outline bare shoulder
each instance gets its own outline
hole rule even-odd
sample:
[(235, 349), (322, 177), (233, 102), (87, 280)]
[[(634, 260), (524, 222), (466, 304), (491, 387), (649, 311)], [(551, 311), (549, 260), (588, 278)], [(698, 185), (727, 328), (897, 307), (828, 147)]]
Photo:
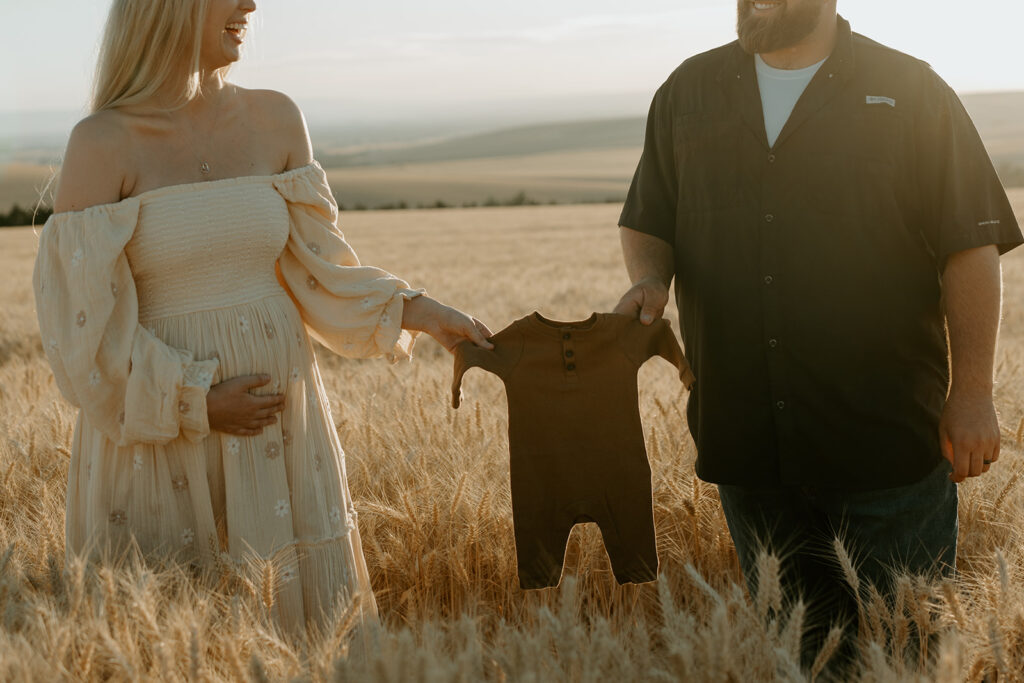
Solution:
[(304, 115), (298, 106), (290, 97), (278, 91), (262, 89), (247, 90), (238, 88), (240, 95), (246, 99), (246, 105), (257, 125), (281, 145), (287, 157), (286, 170), (302, 166), (311, 163), (313, 159), (311, 145)]
[(124, 116), (116, 111), (103, 111), (91, 115), (77, 123), (70, 136), (63, 161), (54, 208), (56, 212), (77, 211), (97, 205), (116, 202), (121, 199), (129, 163), (130, 135)]

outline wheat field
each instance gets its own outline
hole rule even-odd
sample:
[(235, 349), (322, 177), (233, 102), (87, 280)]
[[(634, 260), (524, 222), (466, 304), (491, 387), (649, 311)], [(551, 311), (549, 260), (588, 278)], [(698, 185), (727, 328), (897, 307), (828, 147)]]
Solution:
[[(714, 488), (692, 476), (693, 448), (682, 416), (686, 397), (668, 364), (655, 358), (640, 370), (641, 406), (652, 469), (661, 576), (656, 584), (617, 587), (596, 527), (578, 526), (570, 540), (561, 587), (525, 593), (517, 585), (508, 482), (506, 405), (500, 379), (477, 371), (466, 376), (463, 408), (450, 408), (451, 357), (430, 339), (421, 340), (412, 364), (343, 360), (321, 352), (320, 361), (348, 468), (370, 571), (382, 618), (381, 628), (358, 628), (343, 609), (330, 629), (295, 643), (278, 634), (266, 618), (274, 574), (266, 566), (213, 583), (196, 581), (175, 566), (149, 566), (132, 560), (119, 567), (64, 566), (64, 493), (74, 412), (59, 396), (37, 338), (30, 280), (36, 238), (30, 229), (0, 230), (4, 291), (0, 315), (0, 680), (599, 681), (797, 681), (813, 679), (822, 667), (800, 671), (798, 644), (807, 609), (779, 593), (774, 559), (761, 558), (762, 591), (747, 595)], [(961, 536), (958, 580), (932, 584), (903, 576), (891, 606), (863, 586), (865, 625), (859, 641), (860, 681), (1024, 680), (1024, 414), (1024, 249), (1004, 259), (1007, 300), (998, 364), (997, 402), (1002, 416), (1004, 455), (988, 476), (961, 486)], [(482, 319), (495, 331), (535, 309), (556, 319), (575, 320), (612, 307), (627, 284), (618, 249), (615, 205), (343, 214), (344, 231), (365, 262), (379, 265)], [(1016, 207), (1024, 214), (1024, 192), (1017, 192)]]

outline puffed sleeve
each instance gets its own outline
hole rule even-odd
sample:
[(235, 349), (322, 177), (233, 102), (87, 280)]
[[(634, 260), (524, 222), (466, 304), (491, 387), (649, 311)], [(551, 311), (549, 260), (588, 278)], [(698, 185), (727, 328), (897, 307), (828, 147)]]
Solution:
[(379, 268), (363, 266), (337, 227), (338, 209), (322, 168), (316, 162), (277, 177), (273, 184), (287, 204), (290, 216), (290, 232), (287, 245), (278, 261), (278, 276), (296, 304), (311, 335), (334, 352), (347, 357), (360, 358), (386, 357), (392, 361), (410, 358), (416, 335), (401, 328), (404, 302), (421, 294), (423, 290), (411, 290), (406, 282)]
[(81, 409), (91, 424), (120, 446), (148, 443), (164, 444), (182, 435), (195, 443), (209, 434), (206, 397), (218, 369), (218, 360), (195, 361), (191, 352), (169, 347), (139, 324), (136, 288), (124, 249), (134, 232), (139, 212), (138, 199), (52, 216), (42, 230), (33, 278), (38, 320), (44, 347), (59, 389), (68, 401)]

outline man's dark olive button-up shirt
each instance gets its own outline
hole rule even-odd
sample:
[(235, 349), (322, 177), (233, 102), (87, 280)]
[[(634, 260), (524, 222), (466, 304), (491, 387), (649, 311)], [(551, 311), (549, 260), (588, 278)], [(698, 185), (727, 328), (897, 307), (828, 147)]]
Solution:
[(687, 60), (657, 92), (650, 111), (644, 150), (620, 220), (622, 226), (660, 237), (674, 247), (677, 297), (683, 340), (698, 381), (688, 404), (688, 424), (698, 449), (697, 475), (711, 482), (754, 486), (803, 485), (868, 490), (911, 484), (931, 471), (939, 460), (938, 422), (948, 388), (947, 348), (941, 304), (941, 272), (950, 253), (995, 244), (1002, 253), (1021, 243), (1021, 232), (983, 144), (957, 96), (926, 64), (857, 35), (842, 18), (836, 47), (802, 96), (773, 148), (768, 145), (753, 58), (733, 43)]

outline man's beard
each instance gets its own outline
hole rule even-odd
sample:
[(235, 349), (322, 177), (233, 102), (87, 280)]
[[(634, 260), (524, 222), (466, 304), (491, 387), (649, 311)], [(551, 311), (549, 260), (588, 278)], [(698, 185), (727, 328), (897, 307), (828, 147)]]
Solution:
[(741, 47), (749, 54), (765, 54), (795, 46), (808, 37), (816, 28), (820, 18), (823, 4), (812, 0), (799, 3), (795, 9), (790, 9), (787, 2), (777, 16), (766, 18), (755, 16), (752, 0), (738, 0), (738, 10), (737, 31)]

